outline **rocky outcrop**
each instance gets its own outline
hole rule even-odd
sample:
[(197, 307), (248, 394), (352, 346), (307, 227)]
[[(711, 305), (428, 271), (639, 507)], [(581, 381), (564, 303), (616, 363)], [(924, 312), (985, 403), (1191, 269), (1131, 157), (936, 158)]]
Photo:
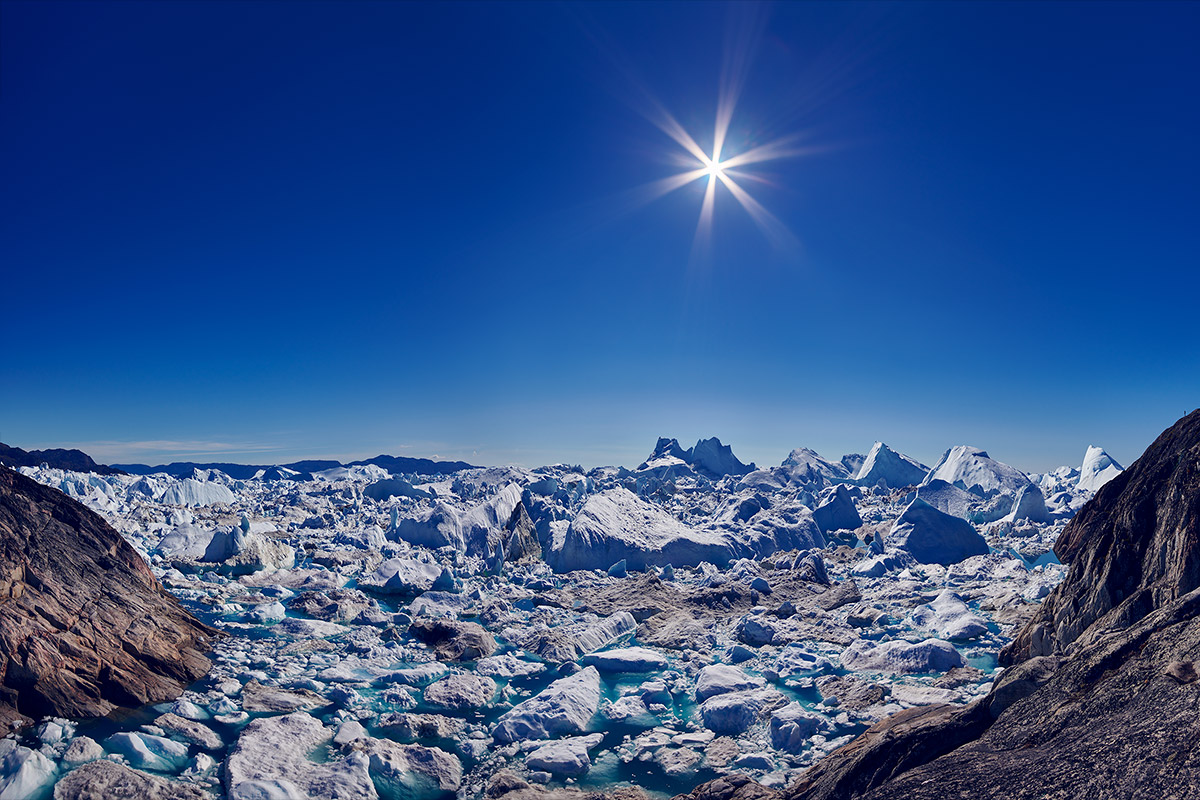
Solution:
[(214, 632), (188, 614), (159, 584), (148, 566), (125, 540), (98, 515), (57, 491), (7, 469), (0, 469), (0, 721), (50, 715), (70, 717), (104, 716), (118, 706), (137, 706), (176, 697), (182, 689), (209, 669), (204, 653)]
[(409, 632), (414, 638), (430, 646), (441, 661), (472, 661), (489, 655), (496, 650), (496, 641), (483, 627), (476, 623), (441, 619), (418, 619), (410, 625)]
[(115, 475), (124, 474), (120, 469), (98, 464), (87, 454), (77, 449), (53, 449), (26, 451), (20, 448), (10, 446), (0, 442), (0, 465), (11, 467), (36, 467), (44, 464), (50, 467), (64, 470), (80, 472), (91, 472), (104, 475)]
[(1200, 717), (1195, 713), (1200, 694), (1200, 412), (1196, 410), (1162, 434), (1129, 469), (1103, 486), (1061, 534), (1054, 551), (1071, 568), (1066, 580), (1051, 593), (1038, 613), (1001, 656), (1009, 667), (1000, 674), (990, 694), (964, 707), (941, 706), (907, 710), (884, 720), (813, 767), (784, 793), (784, 800), (996, 798), (1059, 798), (1200, 797)]
[(1064, 530), (1053, 548), (1060, 560), (1072, 567), (1065, 581), (1048, 597), (1031, 622), (1002, 654), (1002, 663), (1013, 664), (1029, 657), (1068, 652), (1085, 631), (1104, 618), (1096, 633), (1112, 627), (1128, 627), (1153, 611), (1177, 600), (1200, 586), (1200, 409), (1164, 432), (1132, 467), (1104, 484)]

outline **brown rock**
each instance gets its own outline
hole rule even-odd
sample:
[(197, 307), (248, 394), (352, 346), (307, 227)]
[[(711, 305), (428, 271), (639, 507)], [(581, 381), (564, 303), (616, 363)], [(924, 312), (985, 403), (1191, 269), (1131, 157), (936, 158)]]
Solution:
[(734, 773), (703, 784), (687, 794), (678, 795), (672, 800), (778, 800), (783, 796), (779, 791), (762, 786), (744, 774)]
[(440, 660), (449, 661), (466, 661), (475, 660), (489, 655), (495, 651), (496, 645), (494, 638), (481, 626), (475, 623), (441, 619), (419, 619), (410, 625), (409, 632), (414, 638), (432, 647)]
[(118, 706), (138, 706), (173, 698), (211, 666), (204, 655), (215, 632), (192, 617), (166, 592), (134, 549), (100, 517), (62, 493), (7, 469), (0, 469), (0, 720), (53, 715), (72, 717), (104, 716)]

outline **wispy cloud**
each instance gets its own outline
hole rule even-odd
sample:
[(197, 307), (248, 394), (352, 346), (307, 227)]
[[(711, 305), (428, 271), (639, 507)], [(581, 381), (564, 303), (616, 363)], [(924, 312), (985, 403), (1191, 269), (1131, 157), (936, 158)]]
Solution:
[(156, 461), (183, 460), (197, 457), (238, 456), (249, 454), (279, 452), (284, 449), (275, 444), (259, 442), (238, 442), (195, 440), (158, 440), (124, 441), (102, 440), (89, 442), (79, 442), (55, 445), (61, 447), (71, 447), (81, 449), (100, 462), (111, 463), (127, 463), (139, 461)]

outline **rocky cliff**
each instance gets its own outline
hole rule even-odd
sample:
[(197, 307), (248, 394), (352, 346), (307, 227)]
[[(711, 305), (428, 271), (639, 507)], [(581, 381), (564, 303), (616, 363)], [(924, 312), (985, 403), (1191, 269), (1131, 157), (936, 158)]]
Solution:
[[(1000, 798), (1061, 798), (1200, 797), (1200, 680), (1200, 411), (1195, 411), (1164, 432), (1127, 471), (1104, 486), (1067, 527), (1054, 548), (1071, 572), (1001, 656), (1007, 666), (989, 695), (964, 707), (940, 706), (911, 709), (884, 720), (810, 769), (797, 784), (772, 795), (780, 800)], [(694, 798), (725, 800), (712, 784), (693, 791)]]
[(61, 493), (8, 469), (0, 468), (0, 725), (17, 718), (50, 715), (77, 717), (105, 715), (116, 706), (135, 706), (172, 698), (210, 667), (204, 653), (214, 632), (193, 618), (159, 584), (146, 564), (115, 530), (94, 513)]

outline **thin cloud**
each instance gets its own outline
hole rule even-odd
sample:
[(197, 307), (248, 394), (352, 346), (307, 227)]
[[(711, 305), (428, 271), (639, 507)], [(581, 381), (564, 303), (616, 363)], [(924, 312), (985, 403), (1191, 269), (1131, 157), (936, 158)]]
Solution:
[(103, 440), (99, 441), (70, 443), (56, 446), (79, 448), (99, 461), (126, 463), (140, 459), (161, 460), (176, 460), (202, 456), (237, 455), (278, 452), (285, 449), (273, 444), (258, 442), (239, 442), (192, 440), (158, 440), (124, 441)]

